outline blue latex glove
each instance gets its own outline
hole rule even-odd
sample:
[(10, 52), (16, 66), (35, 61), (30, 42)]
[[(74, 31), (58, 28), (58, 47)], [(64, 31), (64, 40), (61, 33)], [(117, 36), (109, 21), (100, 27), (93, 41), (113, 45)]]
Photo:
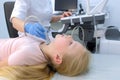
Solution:
[(37, 23), (29, 23), (25, 24), (24, 30), (26, 30), (24, 31), (30, 34), (34, 35), (41, 38), (46, 39), (45, 30), (45, 29), (41, 24)]

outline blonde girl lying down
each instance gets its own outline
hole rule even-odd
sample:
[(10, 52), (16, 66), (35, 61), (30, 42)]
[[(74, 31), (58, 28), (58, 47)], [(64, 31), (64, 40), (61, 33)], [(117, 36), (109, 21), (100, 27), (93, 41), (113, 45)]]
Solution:
[(0, 41), (0, 76), (2, 76), (7, 78), (10, 80), (51, 80), (49, 79), (53, 76), (54, 72), (57, 72), (63, 75), (68, 76), (75, 76), (83, 73), (87, 71), (89, 62), (89, 55), (90, 53), (83, 45), (76, 41), (72, 39), (73, 38), (69, 35), (62, 35), (58, 34), (52, 42), (48, 44), (45, 43), (45, 40), (41, 39), (34, 38), (29, 36), (17, 37), (18, 38), (2, 39)]

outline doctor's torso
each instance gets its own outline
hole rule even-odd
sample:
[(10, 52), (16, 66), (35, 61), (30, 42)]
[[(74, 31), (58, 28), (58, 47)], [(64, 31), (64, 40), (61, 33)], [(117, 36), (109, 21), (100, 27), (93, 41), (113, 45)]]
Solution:
[(29, 16), (33, 16), (37, 17), (42, 25), (46, 26), (50, 26), (50, 22), (52, 17), (53, 10), (51, 0), (16, 0), (15, 7), (14, 11), (13, 9), (13, 17), (14, 15), (14, 14), (18, 14), (18, 17), (24, 20), (26, 19), (24, 18), (27, 18)]

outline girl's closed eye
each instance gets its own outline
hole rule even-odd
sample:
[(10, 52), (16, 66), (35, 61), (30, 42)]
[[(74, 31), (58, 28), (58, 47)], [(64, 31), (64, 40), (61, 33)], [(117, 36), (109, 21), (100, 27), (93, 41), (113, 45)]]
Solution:
[(74, 42), (72, 41), (68, 44), (70, 45)]

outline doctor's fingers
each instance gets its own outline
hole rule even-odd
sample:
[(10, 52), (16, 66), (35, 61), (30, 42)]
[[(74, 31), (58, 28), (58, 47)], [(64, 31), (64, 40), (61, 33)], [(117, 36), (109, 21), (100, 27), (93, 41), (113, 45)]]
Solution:
[(65, 17), (71, 16), (73, 14), (70, 12), (63, 12), (62, 16), (63, 15)]

